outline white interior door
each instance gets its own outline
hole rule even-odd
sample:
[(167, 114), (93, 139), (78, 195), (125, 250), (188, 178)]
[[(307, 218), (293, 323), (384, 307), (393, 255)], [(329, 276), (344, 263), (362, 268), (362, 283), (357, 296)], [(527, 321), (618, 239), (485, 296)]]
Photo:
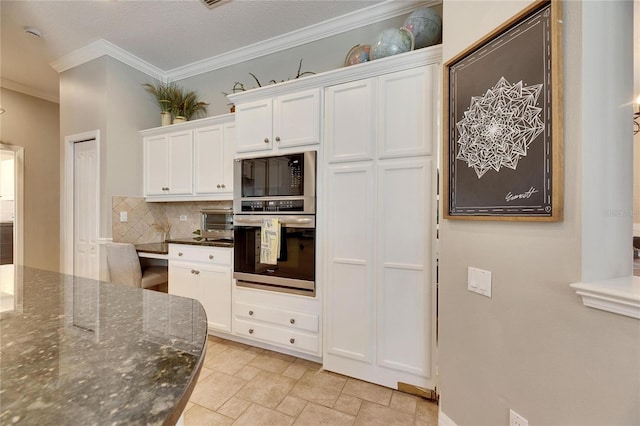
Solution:
[(73, 176), (73, 275), (99, 279), (99, 257), (97, 227), (99, 183), (98, 178), (99, 165), (98, 160), (97, 144), (96, 139), (73, 143), (74, 170)]

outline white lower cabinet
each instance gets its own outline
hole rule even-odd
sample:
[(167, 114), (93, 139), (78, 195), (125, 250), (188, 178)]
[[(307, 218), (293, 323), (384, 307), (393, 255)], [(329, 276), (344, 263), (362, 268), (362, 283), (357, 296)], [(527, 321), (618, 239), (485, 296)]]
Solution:
[(231, 323), (232, 249), (228, 248), (173, 244), (169, 244), (169, 293), (198, 300), (203, 306), (207, 315), (208, 329), (231, 333)]
[(317, 298), (242, 288), (234, 286), (233, 317), (233, 334), (249, 339), (282, 348), (291, 353), (307, 354), (316, 357), (321, 356), (320, 317), (321, 305)]

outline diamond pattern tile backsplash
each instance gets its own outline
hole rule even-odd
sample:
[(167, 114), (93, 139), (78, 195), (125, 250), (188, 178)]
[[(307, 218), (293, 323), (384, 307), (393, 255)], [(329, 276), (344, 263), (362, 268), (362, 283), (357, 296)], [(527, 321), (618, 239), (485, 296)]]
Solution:
[[(200, 210), (207, 208), (226, 207), (231, 207), (233, 201), (182, 202), (147, 203), (144, 198), (132, 197), (112, 196), (112, 237), (114, 242), (120, 242), (138, 244), (160, 242), (166, 239), (173, 239), (194, 237), (193, 232), (200, 229)], [(120, 218), (121, 212), (127, 212), (127, 222), (121, 222)], [(187, 221), (180, 221), (180, 216), (187, 216)]]

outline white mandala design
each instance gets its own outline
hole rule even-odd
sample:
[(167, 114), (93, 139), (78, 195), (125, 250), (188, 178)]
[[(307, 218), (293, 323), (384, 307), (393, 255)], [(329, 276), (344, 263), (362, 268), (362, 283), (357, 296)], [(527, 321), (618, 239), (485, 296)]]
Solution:
[(479, 179), (489, 170), (493, 169), (498, 173), (503, 166), (515, 170), (520, 158), (527, 155), (527, 149), (532, 142), (544, 129), (544, 124), (540, 118), (542, 109), (535, 106), (543, 85), (539, 84), (525, 87), (521, 81), (512, 85), (502, 76), (497, 84), (482, 96), (472, 96), (469, 109), (464, 112), (464, 118), (455, 124), (459, 134), (457, 142), (459, 149), (456, 159), (466, 162), (469, 167), (473, 167)]

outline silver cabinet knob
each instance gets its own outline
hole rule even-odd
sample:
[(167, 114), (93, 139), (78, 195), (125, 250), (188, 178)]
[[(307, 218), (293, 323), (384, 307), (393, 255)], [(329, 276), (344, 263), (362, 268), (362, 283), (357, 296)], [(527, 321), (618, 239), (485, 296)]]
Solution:
[(290, 324), (295, 324), (295, 319), (293, 318), (290, 319)]
[(217, 184), (217, 188), (221, 188), (221, 185), (219, 184)]
[(254, 312), (251, 310), (248, 312), (250, 316), (253, 316)]
[(295, 339), (294, 338), (290, 338), (289, 342), (292, 344), (296, 343), (295, 342)]
[(179, 257), (182, 257), (183, 255), (182, 251), (181, 253), (180, 251), (178, 254)]
[(265, 138), (264, 141), (264, 143), (269, 143), (269, 138)]
[(222, 184), (221, 187), (224, 188), (226, 187), (225, 184)]
[(279, 142), (281, 140), (279, 136), (276, 136), (275, 140), (277, 141), (275, 142)]
[(200, 271), (196, 270), (193, 270), (192, 268), (191, 273), (195, 275), (199, 275)]
[(214, 259), (214, 256), (213, 255), (209, 255), (209, 259), (212, 260)]
[(249, 334), (253, 334), (254, 333), (254, 329), (249, 329)]

